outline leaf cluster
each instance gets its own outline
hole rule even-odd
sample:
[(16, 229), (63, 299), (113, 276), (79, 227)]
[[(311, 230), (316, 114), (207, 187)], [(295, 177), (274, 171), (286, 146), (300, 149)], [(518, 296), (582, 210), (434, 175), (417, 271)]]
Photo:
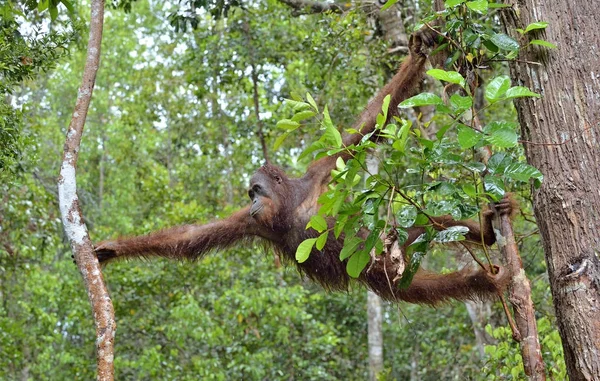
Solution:
[[(446, 27), (442, 33), (447, 42), (441, 47), (451, 53), (444, 64), (458, 70), (431, 69), (426, 73), (431, 77), (453, 88), (452, 95), (425, 92), (405, 100), (399, 106), (400, 117), (388, 117), (389, 96), (384, 100), (375, 131), (364, 136), (358, 146), (342, 147), (340, 134), (331, 119), (326, 106), (320, 115), (321, 137), (310, 145), (301, 155), (335, 155), (341, 152), (350, 152), (353, 158), (346, 162), (339, 159), (328, 191), (319, 199), (320, 211), (308, 225), (320, 233), (319, 237), (305, 241), (297, 250), (297, 260), (301, 262), (307, 259), (313, 247), (322, 248), (329, 232), (336, 237), (345, 236), (345, 244), (339, 258), (346, 261), (348, 274), (357, 278), (372, 256), (382, 252), (381, 236), (392, 234), (399, 237), (400, 245), (406, 240), (408, 227), (425, 226), (425, 233), (409, 246), (406, 254), (410, 265), (401, 284), (409, 284), (431, 242), (450, 242), (464, 239), (465, 229), (450, 229), (436, 232), (431, 226), (431, 217), (449, 215), (456, 219), (481, 218), (478, 214), (483, 204), (501, 199), (507, 191), (521, 189), (531, 183), (538, 188), (544, 178), (537, 169), (524, 162), (514, 115), (495, 115), (487, 121), (483, 112), (520, 97), (541, 97), (523, 86), (511, 86), (510, 78), (504, 74), (491, 77), (484, 86), (481, 81), (490, 74), (481, 72), (496, 58), (511, 59), (518, 55), (519, 44), (504, 34), (495, 31), (498, 25), (478, 23), (481, 16), (491, 17), (487, 10), (501, 8), (498, 4), (486, 1), (448, 1), (444, 12), (432, 17), (445, 17)], [(308, 93), (305, 102), (299, 99), (286, 101), (294, 112), (294, 117), (280, 121), (277, 126), (286, 131), (277, 140), (276, 146), (291, 133), (301, 127), (301, 121), (320, 112)], [(378, 152), (380, 167), (378, 173), (370, 173), (366, 161), (371, 150), (375, 149), (374, 136), (383, 144)], [(436, 111), (428, 122), (417, 118), (416, 125), (409, 116), (414, 107), (432, 107)], [(326, 217), (335, 217), (335, 226), (330, 229), (323, 223)], [(475, 92), (483, 92), (487, 105), (476, 100)], [(366, 239), (359, 238), (361, 228), (370, 232)], [(359, 131), (347, 130), (350, 135)], [(531, 26), (530, 31), (542, 26)], [(361, 177), (366, 180), (359, 186)]]

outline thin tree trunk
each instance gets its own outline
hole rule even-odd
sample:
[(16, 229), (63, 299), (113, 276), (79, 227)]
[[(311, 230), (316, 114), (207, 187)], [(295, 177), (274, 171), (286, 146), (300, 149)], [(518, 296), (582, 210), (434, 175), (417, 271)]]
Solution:
[(469, 301), (465, 301), (465, 304), (468, 314), (473, 325), (473, 329), (476, 340), (476, 346), (481, 359), (485, 358), (485, 345), (491, 343), (492, 341), (488, 334), (485, 331), (484, 326), (489, 320), (491, 313), (491, 303), (488, 301), (477, 302)]
[[(569, 378), (575, 380), (600, 380), (600, 263), (598, 256), (600, 245), (600, 171), (599, 131), (600, 115), (600, 30), (598, 26), (598, 3), (583, 0), (543, 2), (531, 0), (511, 0), (513, 9), (501, 13), (507, 32), (524, 44), (528, 39), (541, 38), (556, 44), (559, 49), (551, 50), (534, 46), (523, 49), (518, 61), (511, 65), (512, 77), (521, 85), (527, 86), (543, 95), (543, 99), (519, 99), (515, 103), (521, 124), (522, 138), (526, 140), (525, 149), (528, 162), (541, 170), (545, 177), (541, 188), (533, 192), (535, 213), (540, 231), (549, 273), (549, 277)], [(523, 28), (534, 21), (548, 21), (549, 25), (546, 31), (529, 33), (524, 37), (514, 32), (515, 28)], [(539, 62), (543, 65), (533, 65), (528, 62)]]
[(378, 376), (383, 370), (383, 345), (382, 322), (382, 302), (380, 297), (376, 294), (369, 290), (367, 294), (368, 332), (369, 373), (370, 380), (376, 381)]
[(410, 368), (411, 369), (410, 376), (410, 381), (420, 381), (419, 370), (420, 347), (420, 342), (416, 339), (413, 346), (413, 352), (411, 357)]
[[(384, 370), (383, 347), (383, 341), (382, 324), (383, 320), (382, 313), (382, 299), (377, 295), (368, 289), (367, 294), (368, 333), (369, 374), (370, 381), (376, 381), (378, 375)], [(378, 173), (379, 165), (379, 161), (376, 156), (371, 155), (367, 160), (367, 169), (370, 174), (374, 174)]]
[(96, 328), (97, 372), (97, 380), (114, 380), (114, 339), (116, 327), (113, 306), (106, 287), (79, 205), (79, 201), (76, 191), (76, 167), (81, 139), (99, 65), (104, 13), (104, 0), (92, 0), (90, 30), (85, 68), (75, 107), (67, 133), (58, 185), (60, 212), (66, 236), (70, 243), (79, 270), (83, 278), (92, 308)]
[[(545, 365), (542, 358), (534, 307), (531, 296), (531, 288), (529, 280), (526, 275), (517, 246), (510, 216), (506, 215), (499, 216), (497, 212), (493, 222), (494, 230), (497, 236), (497, 243), (511, 277), (508, 290), (508, 298), (513, 308), (514, 324), (510, 322), (513, 330), (513, 337), (520, 345), (521, 354), (525, 373), (530, 380), (545, 381)], [(511, 318), (507, 311), (507, 318)]]

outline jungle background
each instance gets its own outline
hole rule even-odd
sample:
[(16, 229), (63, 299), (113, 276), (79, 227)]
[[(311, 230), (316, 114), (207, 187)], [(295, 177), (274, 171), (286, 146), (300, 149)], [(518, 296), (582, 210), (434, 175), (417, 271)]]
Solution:
[[(78, 193), (93, 241), (124, 235), (136, 235), (179, 224), (208, 221), (225, 216), (247, 203), (246, 187), (250, 176), (263, 161), (262, 134), (267, 144), (271, 160), (299, 176), (309, 161), (299, 155), (314, 140), (320, 126), (310, 122), (272, 149), (283, 132), (276, 123), (292, 114), (283, 99), (310, 93), (322, 108), (326, 104), (336, 125), (348, 126), (394, 71), (402, 57), (385, 37), (374, 5), (356, 7), (351, 12), (300, 15), (281, 0), (220, 4), (204, 3), (196, 9), (169, 2), (143, 1), (107, 4), (101, 64), (78, 163)], [(301, 278), (293, 268), (280, 267), (277, 259), (260, 245), (241, 245), (192, 264), (159, 260), (115, 263), (103, 269), (116, 310), (117, 326), (115, 365), (117, 379), (363, 380), (369, 378), (366, 291), (356, 286), (347, 293), (329, 293)], [(89, 15), (88, 3), (49, 2), (32, 10), (27, 2), (4, 1), (0, 8), (0, 87), (4, 93), (0, 107), (0, 343), (0, 378), (10, 380), (93, 379), (95, 370), (94, 331), (87, 296), (63, 235), (58, 209), (56, 183), (64, 139), (85, 61), (86, 26)], [(437, 307), (383, 304), (384, 369), (379, 378), (405, 380), (522, 379), (522, 363), (499, 304), (454, 303)], [(522, 208), (515, 223), (525, 268), (532, 283), (544, 359), (550, 376), (564, 378), (562, 351), (555, 325), (544, 259), (531, 212), (529, 190), (525, 187), (517, 192)], [(426, 267), (444, 271), (462, 266), (468, 258), (459, 249), (436, 246), (425, 260)], [(431, 7), (430, 2), (414, 0), (397, 3), (408, 34)], [(510, 104), (487, 110), (489, 119), (517, 120)], [(410, 174), (410, 163), (397, 171)], [(259, 113), (254, 112), (256, 88)], [(495, 70), (509, 72), (501, 63)]]

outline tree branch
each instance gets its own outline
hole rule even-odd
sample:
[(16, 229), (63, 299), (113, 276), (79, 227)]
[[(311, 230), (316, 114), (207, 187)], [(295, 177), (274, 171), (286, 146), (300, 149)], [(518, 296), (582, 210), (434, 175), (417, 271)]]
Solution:
[(518, 250), (511, 221), (509, 215), (495, 215), (494, 224), (496, 234), (501, 236), (496, 239), (502, 255), (506, 262), (506, 266), (511, 276), (508, 298), (513, 308), (514, 320), (518, 331), (513, 331), (513, 338), (520, 343), (521, 353), (525, 372), (530, 380), (545, 380), (545, 365), (542, 358), (533, 303), (531, 297), (531, 288), (529, 280), (526, 275)]
[(79, 205), (79, 201), (76, 191), (76, 167), (81, 139), (99, 65), (102, 36), (104, 12), (104, 0), (91, 0), (91, 19), (86, 63), (83, 74), (82, 83), (79, 89), (76, 103), (65, 141), (63, 157), (58, 182), (59, 203), (61, 216), (66, 235), (72, 249), (76, 263), (84, 281), (89, 299), (92, 307), (96, 330), (97, 370), (97, 380), (112, 381), (114, 377), (114, 339), (116, 327), (113, 306), (106, 287)]

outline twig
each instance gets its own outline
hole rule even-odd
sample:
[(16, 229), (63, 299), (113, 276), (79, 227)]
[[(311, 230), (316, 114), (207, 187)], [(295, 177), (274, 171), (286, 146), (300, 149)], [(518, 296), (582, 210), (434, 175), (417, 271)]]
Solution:
[(504, 312), (506, 316), (510, 327), (513, 334), (513, 339), (518, 342), (520, 342), (522, 338), (520, 331), (519, 331), (507, 305), (506, 301), (503, 295), (499, 293), (499, 298), (503, 307)]
[(489, 270), (490, 272), (493, 267), (491, 265), (489, 269), (485, 267), (485, 266), (477, 257), (468, 246), (465, 242), (459, 241), (459, 242), (469, 253), (475, 262), (483, 269), (487, 271)]

